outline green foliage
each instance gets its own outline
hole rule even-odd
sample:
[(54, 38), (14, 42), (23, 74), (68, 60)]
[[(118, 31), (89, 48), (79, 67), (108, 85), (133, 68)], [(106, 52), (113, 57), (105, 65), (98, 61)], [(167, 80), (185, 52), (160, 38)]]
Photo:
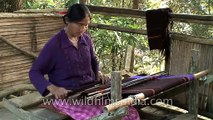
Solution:
[[(142, 35), (107, 30), (101, 29), (90, 29), (89, 31), (94, 41), (95, 49), (97, 54), (103, 71), (107, 73), (113, 70), (118, 70), (122, 69), (124, 62), (125, 49), (127, 45), (131, 45), (135, 47), (136, 51), (134, 66), (135, 66), (134, 71), (139, 72), (152, 73), (163, 69), (162, 65), (164, 61), (164, 57), (160, 55), (158, 51), (149, 51), (147, 37)], [(194, 14), (209, 15), (213, 14), (213, 0), (151, 0), (140, 0), (139, 9), (145, 10), (152, 9), (156, 9), (162, 7), (170, 7), (174, 13)], [(105, 16), (97, 14), (93, 16), (92, 22), (95, 23), (117, 26), (125, 28), (140, 29), (146, 29), (146, 23), (144, 19), (137, 18), (123, 17)], [(183, 23), (179, 22), (175, 22), (173, 27), (173, 31), (181, 33), (193, 35), (198, 36), (209, 37), (213, 37), (213, 30), (211, 26), (206, 25)], [(63, 8), (68, 6), (74, 3), (79, 0), (26, 0), (25, 5), (24, 3), (25, 8), (43, 9), (46, 8)], [(94, 5), (112, 7), (128, 8), (132, 8), (132, 0), (91, 0), (90, 5)]]
[[(94, 39), (95, 47), (97, 54), (100, 59), (102, 68), (105, 72), (108, 72), (112, 70), (118, 70), (122, 69), (122, 65), (124, 64), (124, 60), (125, 50), (126, 46), (129, 45), (133, 46), (141, 50), (148, 50), (147, 39), (142, 35), (128, 33), (111, 31), (107, 30), (99, 29), (90, 29), (90, 32)], [(93, 15), (93, 17), (92, 22), (101, 24), (112, 25), (121, 27), (126, 28), (139, 29), (143, 26), (140, 24), (144, 24), (145, 21), (138, 18), (139, 19), (134, 18), (114, 17), (98, 15)], [(108, 66), (112, 66), (111, 68)], [(142, 27), (145, 28), (145, 26)]]
[(26, 0), (24, 6), (25, 9), (41, 9), (56, 8), (64, 8), (69, 5), (77, 1), (75, 0)]
[[(212, 15), (213, 13), (213, 1), (211, 0), (176, 0), (177, 1), (171, 0), (168, 4), (172, 9), (174, 13), (194, 14), (205, 15)], [(174, 29), (172, 29), (176, 32), (178, 32), (191, 35), (202, 37), (211, 38), (213, 37), (213, 32), (212, 27), (211, 25), (207, 25), (191, 23), (184, 23), (176, 22), (174, 25)], [(201, 31), (203, 32), (200, 32)]]

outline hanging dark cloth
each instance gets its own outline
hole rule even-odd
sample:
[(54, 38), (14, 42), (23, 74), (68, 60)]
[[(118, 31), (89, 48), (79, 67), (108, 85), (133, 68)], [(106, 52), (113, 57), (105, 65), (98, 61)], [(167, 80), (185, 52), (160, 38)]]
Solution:
[(169, 31), (168, 26), (170, 22), (170, 17), (169, 13), (173, 12), (172, 11), (172, 10), (168, 8), (166, 8), (162, 9), (150, 10), (146, 11), (146, 23), (147, 27), (148, 41), (150, 49), (151, 50), (155, 49), (159, 49), (161, 52), (165, 53), (166, 58), (170, 57), (169, 56), (169, 50), (170, 42)]

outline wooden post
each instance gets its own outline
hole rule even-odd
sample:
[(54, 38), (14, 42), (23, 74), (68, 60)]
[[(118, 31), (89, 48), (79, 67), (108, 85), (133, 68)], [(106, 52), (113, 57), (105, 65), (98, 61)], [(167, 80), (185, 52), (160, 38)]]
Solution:
[[(189, 114), (191, 114), (195, 115), (195, 116), (194, 120), (197, 120), (198, 108), (198, 96), (199, 88), (198, 90), (199, 86), (199, 81), (195, 79), (194, 82), (193, 80), (189, 87), (189, 105), (188, 110)], [(199, 54), (199, 50), (197, 50), (193, 49), (192, 52), (191, 62), (191, 66), (190, 73), (196, 73), (198, 70), (198, 64)]]
[[(122, 100), (122, 95), (121, 97), (122, 93), (122, 88), (121, 83), (122, 85), (121, 80), (121, 73), (117, 71), (113, 71), (111, 74), (111, 102), (116, 102), (120, 100), (121, 98)], [(120, 118), (116, 118), (119, 120), (121, 120), (121, 117), (118, 117)]]
[[(208, 102), (207, 110), (212, 113), (213, 113), (213, 83), (209, 83), (209, 86), (208, 99), (207, 103)], [(213, 81), (213, 75), (209, 75), (207, 79), (210, 81)]]
[(130, 45), (128, 45), (126, 49), (125, 55), (124, 68), (126, 70), (129, 72), (129, 71), (133, 71), (133, 66), (132, 68), (133, 64), (134, 60), (133, 62), (134, 58), (134, 48)]
[(121, 79), (121, 73), (117, 71), (113, 71), (111, 75), (111, 99), (114, 103), (115, 102), (121, 99), (123, 97), (121, 96), (122, 92)]
[[(113, 103), (118, 101), (122, 99), (122, 89), (121, 82), (122, 84), (121, 79), (121, 72), (117, 71), (113, 71), (111, 74), (111, 104), (113, 101)], [(128, 115), (127, 114), (127, 107), (121, 107), (123, 108), (118, 108), (117, 110), (109, 112), (106, 110), (103, 111), (105, 112), (100, 115), (91, 119), (92, 120), (121, 120), (122, 116)]]

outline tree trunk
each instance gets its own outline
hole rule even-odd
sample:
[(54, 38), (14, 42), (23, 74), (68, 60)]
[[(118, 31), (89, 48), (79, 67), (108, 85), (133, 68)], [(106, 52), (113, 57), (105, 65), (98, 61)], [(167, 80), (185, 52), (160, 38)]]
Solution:
[(24, 0), (3, 0), (5, 1), (0, 1), (0, 12), (11, 12), (22, 9), (23, 8), (23, 4)]
[(111, 55), (112, 63), (112, 71), (115, 71), (116, 69), (116, 50), (115, 46), (112, 46), (111, 53), (112, 57)]
[(139, 0), (133, 0), (133, 6), (132, 4), (133, 8), (132, 6), (133, 9), (138, 9)]
[(124, 2), (126, 1), (122, 0), (122, 8), (124, 8)]
[(86, 0), (80, 0), (81, 1), (79, 2), (84, 4), (88, 1)]

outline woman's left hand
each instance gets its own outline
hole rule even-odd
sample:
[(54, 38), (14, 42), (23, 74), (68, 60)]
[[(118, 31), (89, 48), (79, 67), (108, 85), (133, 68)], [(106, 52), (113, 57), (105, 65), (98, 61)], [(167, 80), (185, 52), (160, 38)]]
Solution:
[(99, 82), (100, 80), (102, 84), (105, 84), (109, 82), (110, 80), (110, 78), (102, 73), (101, 71), (98, 71), (98, 77), (97, 78)]

